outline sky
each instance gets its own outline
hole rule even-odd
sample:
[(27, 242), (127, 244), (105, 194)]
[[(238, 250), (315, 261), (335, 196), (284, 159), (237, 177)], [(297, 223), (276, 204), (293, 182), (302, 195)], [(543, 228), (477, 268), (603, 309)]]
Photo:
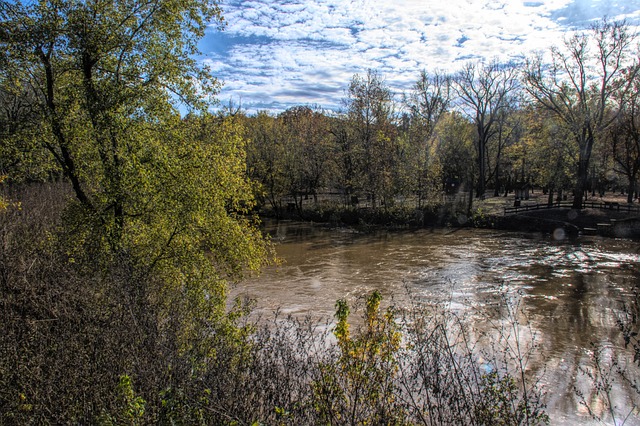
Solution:
[(227, 27), (221, 32), (212, 25), (200, 45), (201, 59), (224, 84), (218, 97), (222, 105), (232, 103), (251, 113), (261, 110), (278, 112), (297, 105), (317, 106), (328, 110), (339, 110), (352, 77), (356, 74), (365, 75), (368, 69), (376, 69), (396, 96), (409, 90), (418, 79), (421, 70), (455, 72), (469, 62), (497, 59), (503, 61), (517, 60), (538, 51), (547, 51), (550, 46), (559, 44), (567, 34), (605, 16), (611, 19), (627, 19), (632, 25), (640, 25), (640, 0), (506, 0), (502, 1), (482, 0), (221, 0)]

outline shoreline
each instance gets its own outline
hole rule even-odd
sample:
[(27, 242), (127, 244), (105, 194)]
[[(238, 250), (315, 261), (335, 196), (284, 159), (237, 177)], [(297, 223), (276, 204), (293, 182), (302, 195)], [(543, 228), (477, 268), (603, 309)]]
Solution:
[(623, 214), (622, 212), (594, 209), (575, 210), (564, 208), (531, 211), (506, 216), (493, 213), (484, 213), (480, 207), (471, 217), (453, 211), (445, 205), (437, 209), (393, 208), (389, 209), (351, 208), (338, 207), (321, 209), (304, 209), (300, 212), (281, 212), (277, 215), (271, 210), (261, 210), (258, 215), (260, 219), (301, 221), (334, 227), (346, 227), (365, 232), (381, 230), (397, 230), (463, 228), (491, 229), (516, 232), (544, 233), (555, 236), (567, 236), (596, 235), (612, 238), (640, 239), (640, 215)]

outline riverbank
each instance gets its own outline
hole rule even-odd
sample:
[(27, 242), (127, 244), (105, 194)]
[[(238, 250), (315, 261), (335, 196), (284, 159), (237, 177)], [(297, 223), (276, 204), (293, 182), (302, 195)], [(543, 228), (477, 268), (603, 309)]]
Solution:
[[(501, 197), (487, 197), (483, 200), (474, 200), (470, 215), (466, 213), (467, 201), (461, 200), (419, 208), (406, 205), (373, 208), (369, 206), (345, 206), (336, 204), (318, 203), (305, 204), (302, 208), (276, 212), (270, 209), (264, 209), (259, 213), (263, 217), (303, 221), (326, 224), (335, 227), (346, 226), (362, 230), (382, 229), (463, 228), (469, 227), (524, 232), (532, 232), (555, 233), (559, 236), (589, 234), (596, 234), (609, 237), (640, 239), (640, 214), (613, 209), (586, 208), (579, 211), (564, 207), (524, 211), (515, 214), (505, 215), (505, 208), (514, 206), (514, 197)], [(531, 195), (528, 200), (520, 200), (520, 206), (545, 205), (547, 196), (540, 192)], [(625, 204), (624, 196), (611, 195), (591, 199), (595, 203)]]
[[(626, 205), (626, 195), (609, 194), (605, 197), (591, 197), (587, 204), (588, 208), (577, 210), (567, 207), (566, 203), (554, 208), (546, 208), (547, 195), (539, 192), (525, 200), (520, 200), (520, 207), (524, 209), (515, 214), (505, 215), (505, 209), (514, 206), (513, 200), (506, 197), (491, 197), (477, 203), (486, 215), (487, 219), (475, 222), (476, 227), (529, 232), (542, 232), (551, 233), (558, 232), (558, 235), (576, 235), (583, 234), (592, 235), (596, 234), (601, 236), (640, 239), (640, 213), (627, 211), (614, 207)], [(593, 207), (600, 205), (607, 205), (611, 207), (605, 209)], [(545, 207), (537, 210), (537, 206)], [(527, 206), (535, 209), (527, 210)]]
[[(640, 238), (640, 225), (637, 216), (631, 216), (627, 213), (600, 209), (588, 209), (576, 210), (562, 208), (532, 211), (516, 215), (501, 217), (502, 229), (519, 230), (527, 230), (531, 228), (545, 232), (552, 232), (560, 227), (566, 232), (573, 234), (595, 234), (612, 237), (631, 238)], [(622, 226), (624, 222), (628, 226)]]

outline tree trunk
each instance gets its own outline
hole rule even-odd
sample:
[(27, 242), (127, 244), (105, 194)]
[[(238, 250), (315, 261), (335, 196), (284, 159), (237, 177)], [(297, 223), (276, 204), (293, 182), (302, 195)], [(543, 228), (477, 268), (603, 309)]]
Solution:
[(495, 178), (494, 180), (495, 184), (494, 193), (494, 197), (498, 197), (500, 192), (500, 183), (499, 176), (500, 172), (499, 161), (499, 156), (498, 158), (498, 163), (496, 164), (495, 173)]
[(578, 169), (578, 175), (576, 180), (576, 184), (574, 190), (574, 196), (572, 208), (578, 210), (582, 209), (582, 204), (586, 187), (588, 176), (588, 169), (586, 163), (581, 159)]
[(484, 148), (483, 144), (479, 146), (478, 159), (478, 178), (477, 183), (476, 192), (475, 196), (479, 198), (483, 196), (485, 192), (485, 167)]
[(474, 197), (473, 190), (473, 182), (470, 182), (468, 186), (469, 186), (469, 191), (467, 211), (467, 216), (470, 217), (471, 217), (473, 205), (473, 195)]
[(580, 153), (576, 183), (574, 191), (574, 198), (572, 208), (578, 210), (582, 209), (582, 204), (586, 188), (587, 190), (588, 176), (588, 172), (591, 153), (594, 141), (594, 137), (592, 131), (587, 128), (585, 139), (579, 144), (580, 148)]

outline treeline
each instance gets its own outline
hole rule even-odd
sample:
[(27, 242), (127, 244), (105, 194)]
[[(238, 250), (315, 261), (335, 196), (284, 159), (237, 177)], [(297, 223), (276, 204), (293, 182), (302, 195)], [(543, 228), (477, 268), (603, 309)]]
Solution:
[(531, 57), (523, 63), (471, 63), (455, 74), (422, 72), (415, 84), (399, 97), (393, 96), (382, 75), (374, 70), (352, 78), (343, 101), (344, 109), (337, 113), (304, 106), (294, 107), (276, 115), (263, 112), (244, 118), (248, 134), (248, 172), (250, 177), (261, 184), (261, 196), (275, 211), (294, 206), (300, 211), (302, 198), (312, 197), (316, 200), (319, 193), (334, 193), (345, 206), (365, 202), (372, 207), (389, 207), (399, 203), (418, 208), (443, 201), (443, 195), (465, 190), (478, 197), (486, 196), (488, 187), (496, 197), (527, 185), (545, 188), (551, 202), (554, 196), (574, 195), (574, 208), (580, 208), (584, 197), (614, 190), (626, 193), (630, 204), (637, 196), (640, 165), (640, 78), (636, 37), (625, 23), (602, 21), (547, 52), (551, 59), (545, 62), (546, 56)]
[[(246, 156), (246, 176), (253, 181), (257, 200), (278, 212), (288, 208), (301, 212), (302, 200), (326, 193), (346, 206), (365, 204), (375, 208), (399, 205), (421, 208), (443, 203), (443, 196), (463, 192), (473, 197), (496, 196), (527, 186), (543, 187), (550, 197), (573, 196), (576, 209), (587, 196), (615, 190), (626, 194), (629, 204), (637, 198), (640, 166), (640, 79), (637, 37), (628, 24), (603, 20), (565, 40), (561, 45), (517, 63), (484, 62), (470, 63), (454, 74), (421, 72), (414, 85), (401, 94), (393, 94), (380, 73), (374, 70), (352, 76), (341, 111), (325, 111), (319, 107), (297, 106), (278, 114), (265, 111), (249, 116), (239, 109), (227, 108), (214, 115), (234, 122)], [(45, 112), (48, 117), (65, 116), (47, 130), (56, 136), (63, 127), (81, 125), (75, 107), (87, 107), (93, 128), (115, 119), (94, 106), (97, 100), (72, 97), (69, 105), (48, 104), (47, 86), (34, 86), (25, 75), (21, 55), (9, 51), (5, 57), (4, 78), (0, 94), (3, 113), (0, 122), (4, 142), (0, 148), (0, 172), (11, 182), (50, 180), (63, 177), (77, 186), (75, 157), (40, 137), (42, 128), (33, 125)], [(120, 99), (110, 99), (110, 108), (128, 105), (118, 113), (130, 116), (157, 108), (150, 96), (142, 103), (127, 104), (127, 96), (148, 84), (164, 85), (169, 92), (153, 95), (165, 97), (185, 83), (157, 82), (158, 76), (149, 76), (128, 88), (120, 72)], [(194, 93), (174, 95), (190, 113), (182, 125), (197, 127), (193, 119), (207, 102)], [(217, 82), (201, 70), (192, 74), (202, 81), (202, 93), (216, 93)], [(104, 157), (108, 147), (107, 136), (102, 136), (101, 162), (114, 163), (119, 159)], [(43, 79), (49, 66), (46, 51), (41, 51)], [(186, 73), (192, 71), (166, 69), (156, 72)], [(51, 86), (61, 83), (57, 75), (51, 75)], [(145, 63), (139, 63), (135, 71), (142, 72)], [(120, 64), (133, 57), (122, 56)]]

